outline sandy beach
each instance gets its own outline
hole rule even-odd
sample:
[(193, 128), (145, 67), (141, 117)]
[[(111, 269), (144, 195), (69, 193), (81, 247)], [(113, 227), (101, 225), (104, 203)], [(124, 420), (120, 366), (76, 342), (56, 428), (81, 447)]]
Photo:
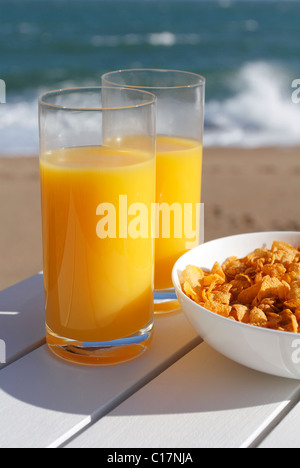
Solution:
[[(248, 232), (275, 230), (300, 230), (299, 206), (300, 192), (299, 178), (300, 174), (300, 148), (264, 148), (260, 149), (206, 148), (204, 154), (202, 200), (205, 205), (205, 241), (224, 236)], [(0, 217), (1, 221), (0, 238), (0, 290), (39, 272), (42, 268), (42, 256), (39, 169), (38, 158), (34, 157), (0, 157)]]

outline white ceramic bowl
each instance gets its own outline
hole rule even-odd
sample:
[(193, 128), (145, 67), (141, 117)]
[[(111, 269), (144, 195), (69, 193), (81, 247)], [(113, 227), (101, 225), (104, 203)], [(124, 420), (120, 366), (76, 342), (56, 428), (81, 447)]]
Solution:
[(300, 334), (261, 328), (228, 319), (208, 310), (197, 304), (186, 296), (182, 291), (178, 275), (190, 264), (203, 268), (211, 269), (216, 260), (221, 264), (230, 256), (244, 257), (255, 249), (265, 247), (270, 248), (275, 240), (288, 242), (296, 247), (300, 246), (300, 232), (264, 232), (238, 235), (219, 239), (202, 244), (183, 255), (176, 263), (173, 270), (173, 283), (181, 306), (191, 324), (206, 343), (227, 357), (250, 368), (273, 375), (300, 380)]

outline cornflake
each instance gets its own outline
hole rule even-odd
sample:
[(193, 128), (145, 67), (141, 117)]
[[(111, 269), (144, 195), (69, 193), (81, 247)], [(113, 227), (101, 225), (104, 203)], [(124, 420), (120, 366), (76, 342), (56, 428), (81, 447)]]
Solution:
[(256, 249), (245, 257), (240, 259), (235, 256), (231, 256), (221, 265), (216, 261), (211, 271), (205, 271), (198, 267), (190, 265), (183, 271), (180, 280), (183, 292), (191, 299), (208, 310), (233, 320), (259, 327), (295, 333), (300, 333), (300, 247), (296, 248), (286, 242), (274, 241), (271, 249), (263, 248)]

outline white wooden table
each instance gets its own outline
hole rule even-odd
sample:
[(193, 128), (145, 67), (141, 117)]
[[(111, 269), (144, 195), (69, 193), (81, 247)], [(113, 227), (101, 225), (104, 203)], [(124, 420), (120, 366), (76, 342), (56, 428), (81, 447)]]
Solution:
[(173, 315), (156, 317), (154, 338), (150, 350), (140, 358), (119, 366), (92, 368), (68, 364), (52, 356), (45, 345), (44, 320), (43, 278), (41, 274), (33, 277), (0, 293), (0, 393), (0, 448), (109, 448), (115, 454), (119, 448), (175, 449), (179, 451), (190, 448), (277, 448), (300, 447), (300, 381), (283, 379), (256, 372), (241, 366), (220, 355), (201, 340), (192, 329), (182, 312)]

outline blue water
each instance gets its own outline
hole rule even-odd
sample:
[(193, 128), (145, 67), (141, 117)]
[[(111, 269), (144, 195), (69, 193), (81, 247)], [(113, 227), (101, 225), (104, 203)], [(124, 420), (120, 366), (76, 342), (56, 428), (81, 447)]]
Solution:
[(300, 78), (300, 1), (286, 1), (174, 0), (0, 0), (0, 78), (6, 82), (6, 104), (0, 104), (0, 154), (30, 153), (38, 148), (37, 122), (37, 96), (45, 90), (77, 85), (99, 84), (101, 74), (111, 70), (136, 67), (167, 68), (186, 70), (204, 75), (207, 80), (205, 138), (205, 145), (254, 146), (273, 144), (300, 144), (300, 106), (291, 101), (293, 79)]

